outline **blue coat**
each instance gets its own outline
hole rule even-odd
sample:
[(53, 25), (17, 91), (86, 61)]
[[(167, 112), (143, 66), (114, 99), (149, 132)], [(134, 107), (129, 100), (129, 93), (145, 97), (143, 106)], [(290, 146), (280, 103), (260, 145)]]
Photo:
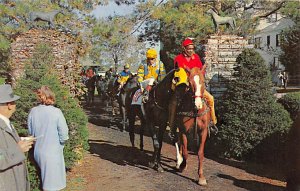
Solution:
[(60, 190), (66, 187), (66, 175), (64, 158), (63, 153), (64, 142), (68, 139), (68, 129), (66, 121), (63, 114), (60, 109), (53, 106), (39, 105), (39, 106), (32, 108), (28, 117), (28, 128), (29, 134), (35, 137), (41, 137), (36, 140), (34, 147), (34, 157), (41, 170), (41, 174), (43, 187), (44, 190)]

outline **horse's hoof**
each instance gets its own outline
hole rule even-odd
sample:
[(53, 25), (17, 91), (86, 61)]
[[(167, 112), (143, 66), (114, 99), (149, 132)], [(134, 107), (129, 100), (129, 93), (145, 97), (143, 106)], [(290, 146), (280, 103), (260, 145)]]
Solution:
[(161, 165), (158, 165), (157, 170), (158, 172), (163, 173), (164, 171), (164, 170)]
[(149, 162), (148, 167), (149, 165), (149, 167), (154, 169), (156, 165), (154, 162)]
[(187, 165), (186, 160), (183, 160), (179, 167), (180, 172), (182, 172), (186, 170), (187, 170)]
[(140, 147), (140, 151), (144, 151), (143, 147)]
[(199, 178), (198, 184), (201, 186), (206, 186), (207, 184), (207, 182), (205, 178)]

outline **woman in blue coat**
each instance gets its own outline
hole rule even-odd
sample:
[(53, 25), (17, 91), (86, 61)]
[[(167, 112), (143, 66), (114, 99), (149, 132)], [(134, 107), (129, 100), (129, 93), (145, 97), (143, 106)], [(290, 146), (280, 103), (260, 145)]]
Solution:
[(63, 153), (64, 144), (67, 139), (68, 141), (68, 127), (66, 121), (62, 112), (60, 109), (53, 106), (55, 103), (55, 95), (48, 86), (42, 86), (38, 91), (37, 95), (39, 100), (41, 104), (31, 109), (28, 119), (28, 128), (29, 134), (37, 138), (36, 142), (34, 146), (34, 157), (41, 170), (41, 174), (43, 189), (48, 191), (55, 190), (60, 190), (66, 187), (66, 174), (64, 158)]

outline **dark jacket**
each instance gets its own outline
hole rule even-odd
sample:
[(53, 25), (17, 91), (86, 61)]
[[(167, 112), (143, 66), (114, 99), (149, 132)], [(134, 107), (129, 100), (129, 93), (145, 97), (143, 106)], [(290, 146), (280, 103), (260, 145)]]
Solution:
[(2, 119), (0, 119), (0, 191), (30, 191), (29, 184), (28, 171), (27, 171), (25, 154), (22, 152), (17, 143), (20, 139), (20, 138), (15, 130), (10, 130)]

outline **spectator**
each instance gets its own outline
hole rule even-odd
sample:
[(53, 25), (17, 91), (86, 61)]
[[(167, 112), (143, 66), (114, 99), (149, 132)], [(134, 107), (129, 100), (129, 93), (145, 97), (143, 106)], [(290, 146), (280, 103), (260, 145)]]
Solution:
[(28, 173), (25, 160), (26, 158), (24, 153), (28, 151), (32, 147), (33, 139), (25, 140), (21, 140), (13, 126), (11, 124), (9, 119), (16, 110), (16, 106), (15, 101), (21, 97), (14, 95), (11, 86), (7, 84), (3, 84), (5, 85), (0, 85), (0, 191), (30, 191)]
[(285, 72), (283, 72), (283, 86), (286, 90), (287, 87), (288, 79), (288, 74)]
[(53, 106), (55, 103), (55, 96), (49, 87), (43, 86), (37, 91), (37, 95), (40, 102), (40, 105), (33, 108), (31, 110), (28, 117), (28, 130), (30, 134), (36, 137), (41, 137), (37, 139), (34, 148), (34, 158), (41, 170), (42, 186), (44, 190), (60, 190), (66, 187), (66, 174), (63, 150), (66, 140), (68, 140), (68, 127), (65, 119), (63, 114), (61, 110)]
[(111, 66), (108, 71), (105, 72), (105, 79), (108, 80), (112, 77), (113, 71), (113, 67)]
[(282, 72), (280, 72), (277, 77), (278, 77), (278, 85), (279, 87), (283, 87), (284, 85), (283, 80), (283, 76)]

